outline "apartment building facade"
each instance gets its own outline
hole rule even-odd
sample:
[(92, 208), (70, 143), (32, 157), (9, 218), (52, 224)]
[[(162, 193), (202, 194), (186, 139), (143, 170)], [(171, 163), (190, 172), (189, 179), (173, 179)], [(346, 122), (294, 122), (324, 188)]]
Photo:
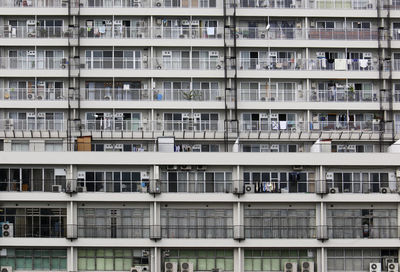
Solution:
[(2, 272), (23, 271), (145, 271), (158, 272), (229, 271), (233, 272), (278, 271), (288, 272), (399, 271), (400, 181), (399, 139), (400, 123), (400, 1), (393, 0), (64, 0), (0, 0), (0, 266)]

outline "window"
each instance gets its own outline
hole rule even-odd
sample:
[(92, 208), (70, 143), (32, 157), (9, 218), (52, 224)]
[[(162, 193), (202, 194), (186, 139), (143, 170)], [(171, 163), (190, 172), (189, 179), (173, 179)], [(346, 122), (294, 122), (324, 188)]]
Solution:
[(330, 238), (397, 238), (397, 209), (328, 209), (327, 214), (328, 229)]
[(23, 270), (27, 271), (31, 270), (58, 271), (67, 271), (67, 249), (49, 249), (51, 248), (44, 249), (14, 248), (6, 248), (7, 254), (6, 256), (0, 256), (0, 266), (11, 266), (15, 272), (15, 270)]
[(318, 21), (317, 24), (317, 28), (330, 29), (334, 29), (335, 27), (335, 22), (333, 21)]
[(305, 193), (307, 192), (311, 193), (315, 192), (314, 173), (310, 172), (288, 172), (284, 171), (280, 172), (249, 172), (245, 171), (243, 174), (244, 183), (253, 185), (255, 193), (276, 193), (280, 192), (301, 193)]
[(149, 236), (150, 212), (148, 208), (136, 208), (78, 208), (78, 237), (91, 238), (148, 238)]
[(45, 141), (45, 151), (50, 152), (59, 152), (63, 151), (63, 142), (61, 141)]
[(306, 261), (314, 262), (315, 267), (316, 265), (316, 259), (317, 255), (316, 250), (310, 249), (281, 249), (283, 250), (276, 249), (272, 250), (266, 249), (261, 250), (257, 249), (245, 249), (244, 252), (244, 272), (263, 271), (284, 271), (284, 266), (286, 262), (295, 262), (299, 264)]
[(29, 151), (29, 141), (12, 141), (11, 144), (11, 149), (12, 151), (25, 152)]
[(336, 271), (340, 272), (351, 271), (370, 271), (370, 263), (386, 263), (385, 260), (390, 259), (394, 260), (394, 262), (398, 262), (398, 249), (365, 249), (337, 248), (335, 249), (328, 249), (327, 252), (328, 271)]
[(4, 140), (2, 139), (0, 139), (0, 151), (4, 151)]
[(316, 218), (314, 209), (258, 209), (254, 208), (250, 209), (246, 208), (244, 212), (245, 238), (250, 238), (314, 238), (316, 233), (315, 226)]
[(85, 180), (77, 182), (79, 187), (86, 187), (87, 192), (147, 192), (148, 184), (148, 180), (142, 180), (141, 176), (141, 172), (119, 171), (85, 171)]
[(334, 179), (327, 181), (328, 188), (337, 188), (341, 192), (364, 193), (379, 193), (381, 188), (389, 188), (389, 191), (396, 189), (395, 180), (389, 180), (389, 176), (390, 176), (388, 172), (381, 172), (377, 171), (375, 172), (334, 172)]
[(65, 237), (66, 231), (66, 209), (62, 208), (2, 208), (2, 212), (0, 212), (0, 222), (8, 222), (14, 224), (14, 237), (39, 237), (43, 238), (54, 237)]
[(190, 262), (194, 264), (193, 271), (211, 271), (216, 268), (222, 271), (231, 272), (234, 270), (233, 249), (168, 249), (170, 250), (165, 250), (161, 253), (165, 256), (165, 262), (177, 262), (178, 266), (184, 262)]
[(179, 192), (202, 193), (212, 193), (216, 192), (225, 193), (232, 192), (233, 181), (232, 180), (232, 172), (208, 172), (199, 171), (195, 172), (191, 171), (178, 171), (180, 172), (172, 171), (165, 171), (161, 173), (161, 192)]
[(150, 259), (149, 249), (141, 248), (134, 249), (120, 248), (78, 248), (78, 271), (129, 271), (133, 267), (137, 265), (149, 265), (149, 257)]
[(230, 209), (203, 209), (199, 208), (183, 209), (161, 208), (161, 217), (162, 237), (165, 238), (233, 238), (233, 211)]

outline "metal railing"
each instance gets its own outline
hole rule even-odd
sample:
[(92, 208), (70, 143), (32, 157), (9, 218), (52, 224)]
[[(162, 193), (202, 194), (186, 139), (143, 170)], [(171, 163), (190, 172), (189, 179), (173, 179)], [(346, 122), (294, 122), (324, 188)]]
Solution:
[(114, 38), (115, 39), (141, 39), (150, 38), (151, 27), (133, 27), (119, 26), (105, 25), (107, 26), (91, 27), (80, 27), (80, 37), (83, 38), (106, 39)]
[(276, 40), (307, 40), (305, 39), (314, 40), (376, 40), (378, 37), (378, 29), (365, 29), (367, 30), (359, 29), (330, 29), (322, 28), (324, 29), (314, 28), (307, 29), (305, 28), (279, 28), (273, 27), (269, 28), (257, 27), (237, 27), (236, 34), (238, 39), (255, 39)]
[(198, 27), (187, 25), (188, 26), (176, 27), (156, 27), (152, 29), (153, 34), (153, 38), (160, 39), (223, 39), (224, 29), (221, 27)]
[(69, 34), (68, 28), (60, 26), (49, 27), (37, 26), (7, 26), (9, 25), (0, 27), (0, 38), (17, 38), (21, 39), (30, 38), (68, 38)]
[(291, 227), (287, 226), (263, 226), (257, 227), (244, 225), (244, 230), (245, 238), (250, 239), (316, 239), (316, 226), (295, 226)]
[(66, 129), (66, 121), (64, 120), (48, 120), (40, 119), (34, 120), (36, 119), (29, 120), (7, 119), (2, 119), (4, 120), (0, 120), (0, 130), (14, 130), (31, 131), (29, 130), (36, 131), (44, 130), (51, 131), (62, 131)]
[(147, 101), (151, 100), (151, 90), (147, 89), (112, 89), (94, 88), (85, 89), (85, 100), (94, 101), (100, 100), (105, 101), (113, 100), (114, 101)]
[(286, 90), (270, 91), (250, 89), (239, 89), (239, 96), (240, 101), (256, 101), (279, 102), (378, 102), (379, 98), (378, 91), (374, 90), (322, 90)]
[(163, 180), (161, 182), (161, 192), (170, 193), (233, 193), (233, 182), (235, 182), (231, 180), (213, 181), (202, 181), (192, 182), (187, 180), (185, 181), (173, 181), (175, 182)]
[(200, 226), (171, 225), (161, 225), (161, 237), (164, 238), (174, 239), (174, 238), (209, 239), (224, 239), (233, 238), (233, 226), (214, 226), (210, 225)]
[[(13, 237), (18, 238), (24, 237), (25, 238), (62, 238), (66, 237), (66, 225), (61, 224), (61, 222), (55, 222), (51, 225), (41, 224), (28, 225), (28, 224), (14, 224), (13, 229)], [(49, 216), (48, 220), (54, 221), (54, 218), (50, 217)], [(62, 218), (66, 221), (66, 217)]]
[(34, 56), (30, 57), (0, 57), (0, 70), (3, 69), (34, 70), (61, 70), (67, 68), (66, 59), (64, 58), (52, 57), (40, 58), (36, 58)]
[(46, 179), (42, 179), (38, 180), (32, 179), (28, 181), (16, 180), (0, 180), (0, 191), (17, 192), (53, 192), (53, 185), (57, 185), (61, 186), (61, 192), (65, 191), (66, 185), (66, 180)]
[(49, 101), (66, 100), (68, 91), (67, 89), (57, 88), (36, 89), (18, 88), (7, 88), (5, 89), (0, 89), (0, 100), (44, 100)]
[[(358, 238), (381, 239), (399, 238), (398, 234), (399, 228), (398, 226), (371, 226), (367, 224), (366, 225), (354, 226), (328, 226), (328, 237), (334, 239), (341, 239)], [(347, 218), (339, 218), (344, 220)], [(379, 218), (376, 219), (379, 220)]]
[(102, 225), (89, 225), (69, 225), (69, 227), (77, 228), (77, 237), (80, 238), (150, 238), (150, 225), (122, 225), (118, 224)]

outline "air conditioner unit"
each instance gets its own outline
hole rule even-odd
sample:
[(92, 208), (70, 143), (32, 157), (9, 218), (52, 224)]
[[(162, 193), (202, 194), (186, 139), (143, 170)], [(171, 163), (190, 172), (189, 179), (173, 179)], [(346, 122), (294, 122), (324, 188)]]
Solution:
[(162, 7), (162, 2), (161, 1), (157, 1), (155, 4), (156, 7)]
[(28, 99), (30, 100), (34, 100), (35, 97), (33, 93), (29, 93), (27, 96)]
[(316, 52), (316, 57), (319, 58), (325, 58), (325, 52)]
[(2, 227), (2, 236), (5, 237), (9, 238), (10, 237), (14, 237), (14, 232), (13, 234), (14, 228), (14, 224), (12, 223), (3, 223), (1, 229)]
[(381, 272), (381, 263), (370, 263), (370, 267), (369, 271), (372, 272)]
[(137, 265), (133, 267), (131, 267), (130, 271), (133, 272), (144, 272), (149, 271), (149, 266), (145, 266)]
[(36, 25), (35, 20), (27, 20), (27, 25)]
[(198, 165), (197, 167), (197, 171), (205, 171), (207, 168), (207, 166), (203, 165)]
[(305, 261), (301, 263), (301, 272), (314, 272), (314, 262), (309, 261)]
[(284, 272), (297, 272), (297, 263), (295, 262), (288, 262), (284, 263)]
[(199, 20), (192, 20), (191, 23), (191, 25), (199, 25)]
[(201, 152), (201, 145), (200, 144), (196, 144), (192, 146), (192, 151), (195, 152)]
[(277, 52), (269, 52), (269, 56), (272, 57), (277, 57)]
[(172, 52), (170, 51), (162, 51), (162, 56), (171, 56), (172, 54)]
[(188, 113), (182, 113), (182, 119), (186, 119), (190, 118), (190, 114)]
[(262, 113), (259, 115), (260, 119), (268, 119), (268, 114), (264, 113)]
[(329, 189), (329, 193), (332, 194), (339, 193), (339, 188), (337, 187), (333, 187)]
[(34, 112), (28, 112), (27, 115), (27, 117), (35, 117), (36, 116)]
[(392, 262), (388, 262), (387, 265), (388, 272), (399, 272), (399, 264), (397, 263)]
[(182, 20), (181, 23), (183, 25), (189, 25), (190, 24), (189, 20)]
[(244, 189), (245, 193), (255, 193), (255, 185), (253, 184), (245, 184), (245, 185)]
[(294, 165), (292, 169), (295, 171), (302, 171), (303, 170), (303, 166), (299, 165)]
[(165, 262), (165, 268), (164, 272), (177, 272), (177, 267), (178, 267), (176, 262)]
[(279, 152), (279, 145), (275, 144), (271, 145), (271, 149), (270, 147), (271, 151), (272, 152)]
[(87, 190), (86, 186), (77, 186), (77, 192), (87, 192)]
[(145, 171), (141, 172), (141, 180), (149, 180), (150, 179), (149, 174), (148, 172), (143, 172)]
[(83, 171), (79, 171), (77, 174), (77, 179), (82, 180), (84, 181), (86, 176), (85, 172)]
[(189, 262), (182, 262), (180, 265), (180, 272), (193, 272), (193, 263)]
[(356, 145), (348, 145), (347, 148), (347, 152), (356, 152)]
[(44, 118), (45, 117), (45, 113), (44, 112), (41, 112), (37, 113), (37, 116), (40, 118)]
[(104, 146), (104, 150), (107, 151), (113, 151), (113, 144), (105, 144)]
[(52, 185), (52, 192), (61, 192), (62, 189), (61, 185)]
[(114, 20), (114, 25), (122, 25), (122, 20)]
[(219, 56), (219, 52), (217, 51), (209, 51), (209, 56), (212, 57), (210, 56), (214, 56), (218, 57)]
[(122, 117), (123, 117), (123, 113), (115, 113), (115, 115), (114, 116), (119, 118)]
[(333, 172), (327, 172), (326, 175), (326, 180), (333, 180), (334, 176)]
[(30, 56), (35, 56), (35, 51), (27, 51), (27, 55)]
[(13, 270), (11, 266), (2, 266), (0, 267), (1, 271), (2, 272), (12, 272)]
[(190, 165), (181, 165), (180, 168), (182, 171), (188, 171), (192, 170), (192, 166)]
[(380, 193), (384, 194), (389, 193), (391, 192), (390, 188), (386, 187), (381, 187), (380, 189)]
[(369, 53), (363, 53), (363, 57), (366, 58), (372, 58), (372, 53), (368, 52)]
[(174, 171), (178, 170), (178, 166), (176, 165), (167, 165), (166, 170), (169, 171)]
[(114, 150), (123, 151), (123, 144), (115, 144), (114, 146)]
[(260, 147), (260, 152), (268, 152), (269, 150), (269, 145), (267, 144), (261, 144)]
[(271, 119), (277, 119), (278, 118), (278, 114), (274, 113), (270, 115)]

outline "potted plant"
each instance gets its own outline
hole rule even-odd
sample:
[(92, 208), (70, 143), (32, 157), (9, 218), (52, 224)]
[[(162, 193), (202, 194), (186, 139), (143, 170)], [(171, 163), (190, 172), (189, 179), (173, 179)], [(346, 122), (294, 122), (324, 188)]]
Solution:
[(199, 94), (199, 93), (194, 90), (190, 90), (188, 91), (182, 91), (182, 94), (185, 100), (194, 100), (202, 95)]

